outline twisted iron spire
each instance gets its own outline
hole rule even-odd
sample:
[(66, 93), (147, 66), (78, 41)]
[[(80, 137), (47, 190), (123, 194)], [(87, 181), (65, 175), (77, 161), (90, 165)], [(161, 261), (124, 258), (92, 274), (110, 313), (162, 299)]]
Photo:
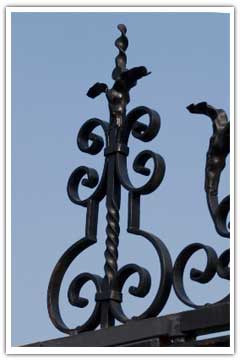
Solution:
[(125, 25), (123, 24), (119, 24), (118, 27), (121, 33), (120, 37), (116, 39), (115, 44), (119, 51), (119, 54), (116, 56), (115, 61), (116, 66), (112, 72), (112, 76), (113, 80), (117, 80), (120, 78), (120, 74), (128, 69), (126, 67), (127, 61), (127, 57), (125, 52), (128, 47), (128, 39), (126, 36), (127, 29)]

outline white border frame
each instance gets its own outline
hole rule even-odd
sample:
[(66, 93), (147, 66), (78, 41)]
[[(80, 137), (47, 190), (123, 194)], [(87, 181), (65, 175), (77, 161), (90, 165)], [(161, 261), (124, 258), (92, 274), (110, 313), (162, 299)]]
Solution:
[[(15, 354), (45, 354), (49, 355), (56, 354), (112, 354), (183, 354), (234, 354), (234, 253), (234, 235), (235, 231), (234, 218), (234, 191), (235, 187), (234, 182), (234, 139), (234, 130), (235, 126), (234, 117), (234, 6), (214, 6), (209, 7), (203, 6), (168, 6), (138, 7), (132, 6), (126, 7), (114, 6), (90, 6), (79, 7), (73, 6), (69, 7), (59, 6), (48, 7), (44, 6), (11, 6), (6, 8), (6, 352), (8, 355)], [(201, 348), (190, 347), (172, 348), (164, 347), (140, 348), (142, 347), (125, 348), (117, 347), (113, 348), (101, 347), (53, 347), (49, 348), (37, 347), (28, 347), (24, 348), (11, 346), (11, 13), (13, 12), (113, 12), (191, 12), (226, 13), (230, 14), (230, 117), (232, 125), (230, 132), (231, 140), (230, 149), (231, 153), (230, 164), (231, 222), (231, 243), (230, 252), (231, 262), (230, 275), (231, 279), (230, 286), (231, 299), (230, 318), (230, 347), (220, 347), (222, 348), (208, 347)]]

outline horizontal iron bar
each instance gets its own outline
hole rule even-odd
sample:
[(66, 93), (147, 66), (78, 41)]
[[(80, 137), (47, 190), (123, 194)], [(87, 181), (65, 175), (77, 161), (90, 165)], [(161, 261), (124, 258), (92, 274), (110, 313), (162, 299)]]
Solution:
[(230, 337), (231, 336), (228, 335), (224, 336), (217, 337), (211, 338), (209, 338), (201, 340), (197, 340), (189, 342), (188, 341), (180, 342), (173, 342), (169, 343), (167, 339), (163, 339), (162, 341), (161, 337), (157, 338), (153, 338), (146, 340), (139, 341), (120, 345), (122, 347), (158, 347), (162, 346), (173, 347), (229, 347), (230, 345)]
[(157, 337), (149, 339), (145, 340), (144, 340), (128, 343), (122, 344), (117, 346), (124, 347), (160, 347), (161, 345), (161, 343), (160, 338)]
[(71, 336), (25, 345), (22, 347), (109, 347), (120, 346), (126, 343), (136, 342), (159, 337), (167, 337), (172, 338), (180, 336), (187, 336), (192, 335), (196, 336), (229, 330), (230, 324), (230, 311), (229, 302), (205, 306), (201, 308), (169, 315), (141, 320), (133, 320), (124, 325), (116, 326), (105, 329), (96, 330), (82, 333), (78, 335)]
[(173, 347), (229, 347), (230, 345), (230, 336), (228, 335), (224, 336), (221, 336), (212, 338), (208, 338), (203, 340), (198, 340), (189, 342), (181, 343), (174, 343), (170, 346)]

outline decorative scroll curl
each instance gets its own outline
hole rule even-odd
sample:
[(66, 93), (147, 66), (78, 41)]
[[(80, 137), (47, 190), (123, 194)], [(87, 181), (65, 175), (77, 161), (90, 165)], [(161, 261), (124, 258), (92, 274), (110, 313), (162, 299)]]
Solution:
[[(145, 237), (152, 245), (157, 253), (160, 264), (160, 269), (161, 277), (157, 292), (150, 306), (140, 315), (131, 317), (134, 319), (143, 319), (157, 316), (161, 311), (165, 305), (170, 294), (172, 283), (172, 264), (170, 255), (164, 243), (157, 237), (150, 233), (141, 230), (137, 228), (131, 227), (128, 231), (133, 234)], [(129, 264), (119, 270), (116, 276), (116, 281), (119, 291), (121, 292), (126, 281), (132, 274), (137, 272), (139, 275), (139, 284), (137, 288), (132, 286), (128, 289), (130, 294), (139, 297), (145, 297), (149, 293), (151, 286), (151, 278), (149, 272), (144, 268), (137, 265)], [(111, 303), (111, 310), (116, 319), (124, 323), (130, 320), (125, 314), (120, 303), (112, 302)]]
[[(132, 130), (132, 135), (136, 138), (142, 140), (140, 141), (146, 142), (150, 141), (155, 138), (158, 133), (160, 129), (161, 123), (161, 119), (158, 113), (155, 111), (145, 106), (140, 106), (133, 109), (133, 110), (128, 113), (126, 123), (126, 130), (125, 134), (126, 140), (127, 141), (130, 133)], [(149, 117), (149, 125), (147, 125), (138, 121), (138, 119), (147, 114)]]
[[(95, 329), (99, 323), (100, 316), (99, 303), (96, 303), (94, 310), (88, 320), (83, 325), (72, 328), (68, 328), (64, 322), (61, 315), (59, 305), (60, 288), (65, 274), (69, 267), (76, 257), (86, 249), (95, 243), (95, 241), (85, 238), (83, 238), (71, 246), (61, 257), (55, 267), (52, 273), (48, 288), (48, 310), (50, 318), (56, 328), (60, 331), (69, 334), (76, 334), (83, 331)], [(88, 281), (92, 281), (95, 285), (97, 292), (101, 291), (101, 277), (87, 273), (83, 273), (74, 279), (71, 284), (68, 293), (69, 300), (72, 305), (83, 308), (87, 305), (88, 301), (85, 299), (77, 296), (77, 294), (85, 283)]]
[[(106, 141), (107, 143), (108, 139), (108, 123), (96, 118), (92, 118), (92, 119), (87, 120), (80, 129), (79, 134), (78, 132), (77, 142), (79, 149), (83, 152), (94, 155), (98, 154), (102, 149), (104, 145), (104, 141), (101, 136), (98, 135), (94, 133), (93, 132), (94, 129), (100, 126), (103, 130), (105, 135)], [(91, 142), (90, 146), (89, 142)]]
[[(95, 169), (84, 166), (81, 166), (75, 169), (71, 175), (68, 182), (67, 189), (68, 195), (71, 201), (76, 204), (87, 207), (90, 199), (94, 199), (100, 202), (105, 195), (106, 181), (106, 174), (107, 168), (105, 163), (101, 178), (99, 183), (99, 177), (97, 172)], [(81, 151), (90, 154), (95, 155), (99, 153), (102, 149), (104, 145), (104, 141), (101, 136), (100, 136), (92, 132), (94, 129), (100, 126), (103, 129), (105, 136), (106, 147), (108, 143), (108, 124), (102, 120), (95, 118), (93, 118), (86, 121), (80, 129), (78, 134), (77, 141), (78, 146)], [(86, 199), (82, 200), (79, 195), (78, 188), (81, 183), (84, 187), (93, 188), (97, 187), (92, 195)]]
[[(200, 250), (204, 250), (207, 257), (207, 263), (204, 271), (192, 268), (190, 272), (190, 276), (191, 280), (200, 283), (204, 284), (210, 282), (213, 278), (217, 272), (220, 277), (225, 279), (229, 276), (229, 272), (227, 275), (227, 268), (229, 261), (229, 257), (228, 260), (226, 254), (230, 255), (226, 250), (219, 258), (213, 248), (200, 243), (193, 243), (183, 249), (183, 250), (176, 259), (173, 271), (173, 283), (176, 294), (181, 301), (185, 304), (193, 308), (198, 308), (204, 305), (198, 305), (191, 301), (187, 295), (184, 286), (184, 273), (187, 263), (190, 259), (193, 254)], [(220, 301), (217, 302), (217, 303), (225, 301), (229, 299), (229, 296), (227, 296)]]
[[(151, 172), (146, 166), (146, 164), (152, 158), (154, 167), (150, 178), (145, 185), (137, 188), (133, 186), (130, 180), (127, 169), (127, 157), (121, 153), (117, 153), (116, 158), (117, 173), (123, 187), (129, 191), (141, 194), (148, 194), (154, 191), (162, 182), (165, 172), (165, 164), (164, 160), (160, 155), (149, 150), (145, 150), (138, 154), (133, 163), (133, 169), (138, 173), (147, 176), (149, 176)], [(134, 137), (144, 142), (150, 141), (159, 133), (161, 122), (159, 114), (155, 111), (147, 107), (142, 106), (133, 109), (127, 116), (126, 122), (126, 126), (123, 133), (123, 140), (127, 143), (131, 132)], [(149, 115), (149, 124), (147, 125), (138, 121), (140, 117), (147, 114)]]

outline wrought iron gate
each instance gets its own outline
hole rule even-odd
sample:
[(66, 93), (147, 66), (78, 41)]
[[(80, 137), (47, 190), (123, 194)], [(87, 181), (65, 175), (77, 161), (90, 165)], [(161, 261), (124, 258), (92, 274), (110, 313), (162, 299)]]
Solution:
[[(75, 243), (64, 253), (55, 266), (48, 286), (48, 309), (50, 318), (56, 328), (70, 336), (62, 338), (33, 344), (25, 346), (60, 347), (83, 346), (139, 346), (143, 347), (162, 346), (174, 347), (191, 346), (229, 346), (229, 335), (198, 340), (196, 336), (229, 330), (229, 295), (214, 304), (198, 305), (191, 300), (185, 290), (183, 280), (184, 271), (188, 261), (195, 252), (203, 249), (207, 258), (207, 264), (203, 271), (193, 268), (190, 274), (191, 280), (200, 283), (208, 283), (216, 274), (221, 278), (229, 280), (230, 276), (229, 264), (230, 260), (230, 250), (225, 250), (219, 257), (212, 247), (199, 243), (192, 243), (182, 250), (173, 265), (169, 251), (164, 242), (154, 235), (142, 229), (140, 223), (141, 197), (153, 192), (163, 181), (165, 170), (165, 163), (162, 156), (150, 150), (141, 151), (134, 160), (133, 167), (136, 172), (149, 177), (142, 187), (136, 187), (130, 182), (127, 166), (127, 159), (129, 152), (128, 142), (130, 135), (143, 142), (149, 142), (159, 133), (161, 121), (159, 114), (146, 106), (136, 107), (127, 114), (126, 107), (130, 100), (130, 91), (140, 79), (150, 74), (144, 66), (127, 69), (126, 51), (128, 43), (126, 26), (122, 24), (117, 26), (121, 33), (115, 44), (118, 50), (112, 75), (114, 83), (111, 89), (104, 83), (96, 83), (88, 91), (87, 95), (92, 99), (104, 93), (108, 103), (110, 118), (109, 123), (96, 118), (89, 119), (81, 127), (76, 140), (80, 151), (93, 155), (97, 154), (104, 148), (105, 163), (101, 178), (95, 170), (86, 166), (81, 166), (74, 170), (69, 179), (67, 189), (71, 201), (86, 208), (86, 225), (84, 237)], [(161, 276), (156, 294), (152, 303), (142, 314), (129, 319), (121, 306), (123, 301), (122, 290), (127, 279), (133, 274), (139, 274), (139, 286), (129, 288), (129, 294), (138, 297), (146, 297), (151, 287), (151, 277), (148, 270), (136, 264), (127, 264), (118, 270), (118, 250), (120, 230), (119, 215), (121, 200), (121, 187), (128, 191), (128, 232), (138, 237), (145, 237), (155, 250), (158, 256)], [(221, 174), (225, 166), (225, 162), (230, 150), (230, 125), (225, 111), (203, 102), (198, 104), (191, 104), (186, 108), (192, 113), (204, 114), (211, 119), (213, 130), (207, 153), (205, 172), (205, 189), (209, 211), (218, 234), (226, 238), (230, 237), (228, 218), (230, 206), (230, 196), (218, 201), (218, 191)], [(103, 276), (85, 272), (75, 276), (68, 289), (68, 297), (70, 304), (76, 307), (83, 308), (88, 304), (88, 300), (80, 296), (82, 287), (90, 280), (96, 286), (94, 311), (85, 323), (74, 328), (69, 328), (62, 319), (59, 303), (59, 294), (63, 278), (73, 260), (83, 251), (97, 242), (97, 232), (99, 203), (106, 198), (107, 216), (105, 262)], [(168, 300), (172, 286), (180, 300), (194, 310), (163, 316), (158, 316)], [(93, 194), (88, 199), (81, 199), (77, 190), (80, 184), (85, 187), (94, 188)], [(93, 132), (97, 127), (101, 127), (105, 135), (105, 139)], [(146, 114), (149, 118), (149, 124), (141, 123), (140, 118)], [(151, 173), (146, 164), (151, 159), (155, 167)], [(115, 319), (124, 325), (115, 326)]]

